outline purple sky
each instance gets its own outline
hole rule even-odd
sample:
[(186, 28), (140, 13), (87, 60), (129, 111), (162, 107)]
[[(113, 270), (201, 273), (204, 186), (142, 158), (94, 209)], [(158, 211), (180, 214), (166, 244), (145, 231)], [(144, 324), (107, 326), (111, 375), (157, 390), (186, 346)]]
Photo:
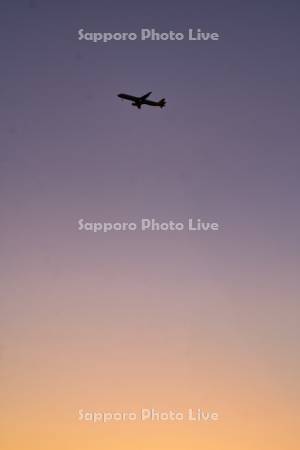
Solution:
[[(222, 1), (200, 2), (98, 2), (10, 2), (1, 10), (1, 55), (1, 186), (4, 293), (3, 310), (5, 321), (3, 339), (4, 363), (11, 353), (24, 351), (17, 342), (28, 342), (33, 354), (35, 337), (45, 344), (47, 326), (75, 329), (81, 323), (90, 341), (90, 326), (100, 342), (107, 338), (108, 329), (130, 334), (135, 327), (144, 331), (146, 345), (148, 327), (157, 329), (159, 346), (173, 354), (168, 340), (164, 344), (164, 332), (174, 337), (178, 329), (186, 349), (179, 349), (179, 363), (194, 368), (199, 365), (197, 337), (215, 332), (215, 345), (228, 345), (230, 356), (236, 351), (242, 367), (247, 358), (258, 358), (265, 370), (283, 385), (292, 379), (299, 339), (296, 320), (299, 309), (299, 171), (299, 5), (295, 2)], [(77, 219), (104, 220), (136, 220), (142, 217), (183, 220), (190, 216), (219, 222), (222, 230), (217, 234), (79, 234), (77, 228)], [(78, 41), (77, 34), (79, 28), (97, 32), (138, 31), (143, 27), (186, 32), (189, 27), (221, 34), (219, 42), (113, 42), (106, 44)], [(135, 108), (116, 97), (120, 91), (140, 96), (149, 91), (154, 99), (167, 98), (167, 108)], [(11, 357), (11, 372), (30, 369)], [(61, 335), (63, 348), (67, 353), (69, 341)], [(112, 342), (113, 355), (123, 350)], [(56, 365), (55, 348), (48, 351)], [(149, 349), (151, 362), (155, 365), (155, 355)], [(104, 326), (97, 329), (97, 319)]]

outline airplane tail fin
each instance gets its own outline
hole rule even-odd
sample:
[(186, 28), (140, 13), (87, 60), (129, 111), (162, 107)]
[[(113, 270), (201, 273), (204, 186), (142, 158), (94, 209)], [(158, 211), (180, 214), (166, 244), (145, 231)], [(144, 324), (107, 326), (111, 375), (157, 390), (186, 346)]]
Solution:
[(161, 108), (165, 107), (166, 103), (165, 98), (162, 98), (159, 102), (159, 104), (160, 108)]

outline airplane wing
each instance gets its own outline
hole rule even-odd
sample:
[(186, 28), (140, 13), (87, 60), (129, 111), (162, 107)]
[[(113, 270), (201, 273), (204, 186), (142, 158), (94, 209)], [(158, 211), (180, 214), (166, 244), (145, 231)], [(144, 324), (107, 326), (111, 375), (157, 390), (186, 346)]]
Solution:
[(151, 94), (153, 92), (148, 92), (148, 93), (141, 97), (140, 96), (140, 100), (145, 101), (143, 100), (147, 100), (145, 99), (148, 98)]

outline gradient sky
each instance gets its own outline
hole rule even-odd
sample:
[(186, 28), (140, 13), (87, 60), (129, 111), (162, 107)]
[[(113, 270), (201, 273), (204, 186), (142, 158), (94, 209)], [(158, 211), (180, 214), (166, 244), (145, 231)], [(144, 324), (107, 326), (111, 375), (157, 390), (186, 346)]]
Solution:
[[(1, 7), (1, 187), (1, 249), (3, 257), (1, 288), (1, 420), (2, 450), (121, 450), (197, 450), (297, 450), (300, 438), (296, 435), (299, 391), (299, 224), (300, 165), (299, 146), (299, 5), (293, 1), (226, 1), (180, 2), (175, 0), (162, 2), (80, 1), (12, 1)], [(131, 410), (145, 407), (182, 409), (195, 406), (219, 412), (222, 419), (216, 424), (131, 424), (93, 425), (78, 423), (77, 410)], [(77, 232), (77, 220), (137, 220), (141, 217), (186, 220), (188, 216), (217, 221), (222, 225), (220, 233), (147, 233), (93, 234)], [(77, 31), (138, 32), (143, 27), (184, 32), (191, 27), (221, 34), (219, 42), (114, 42), (104, 45), (77, 40)], [(167, 108), (135, 108), (115, 96), (121, 92), (142, 95), (151, 90), (155, 99), (166, 97)]]

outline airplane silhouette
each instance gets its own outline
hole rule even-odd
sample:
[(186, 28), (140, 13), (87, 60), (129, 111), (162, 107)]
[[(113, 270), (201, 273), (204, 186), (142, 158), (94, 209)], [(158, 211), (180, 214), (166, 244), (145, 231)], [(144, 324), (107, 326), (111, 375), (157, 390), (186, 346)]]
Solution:
[(141, 109), (141, 106), (144, 105), (154, 106), (158, 106), (161, 108), (165, 107), (166, 103), (165, 99), (163, 98), (159, 101), (158, 102), (146, 99), (151, 95), (152, 91), (140, 97), (138, 97), (122, 93), (117, 95), (119, 98), (131, 101), (133, 102), (132, 105), (135, 106), (139, 109)]

